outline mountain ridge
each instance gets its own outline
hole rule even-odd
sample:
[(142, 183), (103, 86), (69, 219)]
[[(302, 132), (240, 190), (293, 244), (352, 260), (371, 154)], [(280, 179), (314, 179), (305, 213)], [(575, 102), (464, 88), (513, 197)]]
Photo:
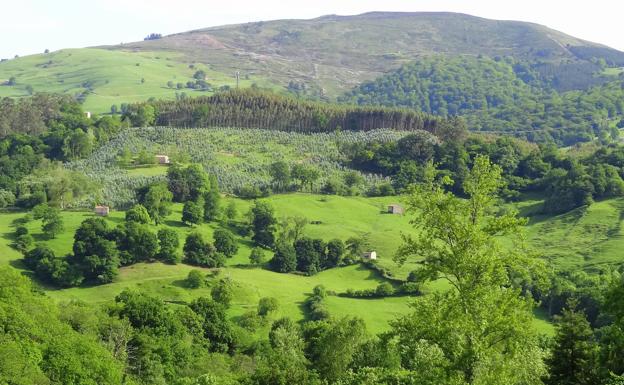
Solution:
[[(609, 66), (624, 66), (624, 53), (601, 44), (588, 42), (538, 24), (519, 21), (503, 21), (450, 12), (419, 12), (413, 13), (376, 11), (357, 15), (326, 15), (311, 19), (287, 19), (216, 26), (168, 35), (159, 39), (71, 50), (62, 50), (47, 54), (33, 55), (0, 63), (0, 83), (16, 78), (15, 86), (0, 86), (0, 96), (18, 97), (41, 91), (68, 93), (86, 99), (86, 108), (99, 112), (109, 111), (111, 104), (146, 100), (151, 97), (172, 99), (182, 92), (188, 95), (209, 93), (224, 87), (236, 87), (235, 73), (240, 73), (241, 88), (254, 84), (280, 92), (290, 91), (313, 98), (333, 99), (350, 91), (355, 87), (424, 57), (437, 56), (468, 56), (510, 57), (531, 63), (540, 63), (552, 72), (561, 66), (580, 66), (587, 77), (596, 67), (594, 62), (600, 58)], [(195, 82), (194, 72), (204, 70), (209, 87), (191, 88), (186, 84)]]

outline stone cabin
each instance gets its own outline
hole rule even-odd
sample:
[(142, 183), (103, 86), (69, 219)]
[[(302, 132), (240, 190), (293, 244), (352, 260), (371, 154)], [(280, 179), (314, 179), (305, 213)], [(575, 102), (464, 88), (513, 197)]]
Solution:
[(156, 155), (155, 158), (157, 163), (160, 164), (170, 164), (170, 161), (169, 156), (165, 155)]
[(101, 205), (96, 205), (94, 211), (95, 214), (99, 216), (108, 216), (110, 211), (110, 210), (109, 206)]
[(361, 256), (365, 259), (371, 260), (375, 260), (377, 259), (377, 255), (376, 251), (368, 251), (370, 252), (366, 252)]
[(397, 204), (390, 204), (389, 206), (388, 204), (388, 208), (387, 212), (391, 214), (397, 214), (401, 215), (405, 212), (404, 211), (403, 207)]

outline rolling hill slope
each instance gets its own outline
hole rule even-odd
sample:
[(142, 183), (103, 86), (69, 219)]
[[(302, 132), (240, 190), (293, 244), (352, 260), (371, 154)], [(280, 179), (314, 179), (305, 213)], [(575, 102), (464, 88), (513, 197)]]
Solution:
[(107, 112), (112, 104), (144, 100), (150, 97), (173, 98), (182, 91), (190, 95), (206, 92), (167, 86), (168, 82), (185, 84), (199, 68), (206, 73), (206, 80), (214, 90), (224, 85), (235, 86), (234, 72), (240, 71), (242, 88), (255, 83), (260, 86), (282, 90), (289, 89), (314, 97), (325, 96), (333, 98), (365, 81), (370, 80), (424, 56), (438, 55), (455, 56), (462, 55), (507, 56), (533, 63), (539, 62), (552, 72), (562, 65), (579, 67), (593, 72), (592, 58), (601, 58), (612, 67), (624, 65), (624, 53), (601, 45), (581, 40), (536, 24), (522, 22), (490, 20), (467, 15), (450, 13), (392, 13), (376, 12), (353, 16), (326, 16), (309, 20), (282, 20), (216, 27), (176, 34), (159, 39), (114, 46), (61, 51), (19, 58), (0, 63), (0, 83), (7, 83), (14, 76), (16, 84), (0, 86), (0, 96), (21, 96), (33, 91), (63, 92), (84, 97), (86, 110)]

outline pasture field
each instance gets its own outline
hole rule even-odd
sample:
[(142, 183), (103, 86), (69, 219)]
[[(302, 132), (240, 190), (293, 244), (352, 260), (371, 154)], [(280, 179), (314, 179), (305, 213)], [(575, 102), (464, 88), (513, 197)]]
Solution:
[[(413, 232), (408, 216), (385, 214), (383, 208), (390, 203), (402, 203), (403, 197), (383, 197), (375, 198), (331, 196), (297, 193), (275, 195), (265, 199), (274, 206), (278, 218), (286, 216), (303, 216), (320, 224), (308, 224), (304, 231), (306, 235), (327, 240), (334, 238), (345, 240), (352, 236), (363, 236), (379, 254), (378, 263), (392, 272), (396, 277), (403, 278), (417, 266), (414, 261), (398, 267), (391, 259), (401, 240), (401, 233)], [(341, 293), (349, 289), (361, 290), (374, 288), (384, 280), (378, 273), (361, 265), (355, 265), (327, 270), (311, 277), (292, 274), (280, 274), (249, 264), (248, 258), (252, 245), (248, 238), (238, 237), (239, 250), (216, 275), (212, 270), (198, 268), (206, 273), (209, 282), (227, 276), (235, 282), (235, 297), (229, 315), (235, 320), (243, 314), (256, 308), (259, 299), (263, 297), (276, 297), (281, 306), (273, 317), (287, 316), (300, 321), (305, 317), (305, 301), (316, 285), (322, 284), (330, 291)], [(140, 263), (120, 269), (120, 275), (115, 282), (105, 285), (63, 289), (44, 287), (48, 295), (60, 301), (77, 300), (93, 303), (109, 302), (126, 287), (141, 289), (170, 302), (189, 301), (196, 297), (209, 295), (210, 288), (188, 289), (183, 283), (189, 271), (196, 268), (185, 264)], [(388, 329), (390, 320), (409, 311), (410, 297), (395, 297), (380, 299), (355, 299), (330, 295), (325, 302), (332, 315), (357, 315), (365, 319), (369, 332), (377, 333)], [(62, 213), (66, 230), (53, 240), (43, 239), (39, 221), (30, 221), (28, 226), (36, 241), (46, 242), (59, 256), (71, 252), (74, 232), (82, 221), (94, 215), (85, 211), (66, 211)], [(25, 213), (9, 212), (0, 215), (0, 263), (8, 263), (17, 268), (23, 268), (20, 259), (22, 255), (10, 246), (13, 231), (12, 222)], [(212, 223), (189, 227), (181, 222), (181, 204), (174, 204), (172, 214), (161, 224), (177, 231), (182, 241), (190, 231), (199, 231), (210, 240), (218, 224)], [(527, 228), (529, 237), (537, 242), (541, 240), (549, 224), (559, 224), (565, 219), (554, 217), (537, 219)], [(234, 201), (238, 214), (237, 220), (241, 220), (253, 202), (226, 196), (222, 201), (223, 206)], [(537, 310), (535, 324), (541, 332), (551, 333), (553, 325)], [(564, 222), (572, 228), (561, 229), (551, 241), (555, 244), (562, 241), (561, 235), (579, 231), (572, 222)], [(106, 219), (112, 227), (121, 223), (124, 217), (124, 211), (113, 211)], [(439, 280), (429, 285), (426, 290), (445, 290), (447, 285)], [(604, 206), (614, 208), (618, 201), (598, 202), (596, 211)], [(611, 260), (599, 253), (595, 259)], [(564, 263), (559, 258), (552, 258), (552, 263)], [(582, 247), (581, 241), (577, 240), (572, 246)], [(256, 332), (265, 333), (265, 325)], [(152, 225), (154, 232), (159, 227)]]
[[(291, 274), (280, 274), (249, 264), (248, 258), (252, 245), (248, 239), (239, 237), (239, 252), (227, 261), (227, 266), (219, 270), (218, 277), (229, 277), (236, 283), (235, 296), (230, 313), (234, 319), (247, 311), (255, 309), (260, 298), (270, 296), (278, 299), (281, 307), (274, 316), (288, 316), (299, 321), (305, 317), (304, 302), (316, 285), (322, 284), (329, 290), (340, 293), (350, 289), (361, 290), (374, 288), (384, 280), (378, 273), (359, 264), (345, 267), (331, 269), (310, 277)], [(297, 215), (321, 222), (317, 225), (307, 225), (306, 235), (327, 239), (338, 238), (345, 240), (351, 236), (365, 236), (380, 254), (380, 261), (385, 266), (395, 266), (391, 259), (400, 238), (397, 228), (409, 230), (409, 225), (406, 217), (382, 213), (382, 207), (391, 202), (400, 202), (400, 197), (371, 198), (326, 196), (306, 194), (275, 195), (267, 199), (275, 208), (277, 218)], [(48, 295), (60, 301), (79, 300), (91, 303), (102, 303), (111, 300), (127, 286), (145, 290), (167, 301), (189, 301), (199, 296), (209, 295), (209, 288), (187, 289), (183, 283), (189, 271), (196, 268), (185, 264), (169, 265), (158, 263), (142, 263), (121, 268), (119, 277), (114, 283), (97, 286), (62, 289), (44, 287)], [(329, 312), (337, 316), (346, 315), (359, 315), (365, 320), (372, 334), (388, 329), (390, 320), (408, 311), (409, 296), (380, 299), (353, 299), (335, 296), (330, 296), (327, 301)], [(83, 220), (95, 215), (86, 211), (64, 211), (62, 215), (66, 231), (50, 241), (43, 237), (40, 221), (30, 221), (27, 226), (36, 241), (47, 243), (59, 256), (71, 252), (74, 232)], [(23, 268), (20, 254), (10, 246), (13, 229), (12, 222), (26, 214), (13, 212), (0, 214), (0, 263), (8, 263), (18, 268)], [(182, 204), (174, 204), (172, 213), (161, 226), (166, 226), (177, 231), (182, 242), (189, 231), (199, 231), (212, 241), (213, 230), (219, 226), (215, 223), (203, 224), (193, 227), (186, 226), (181, 221)], [(222, 200), (223, 206), (235, 201), (240, 221), (253, 202), (227, 197)], [(125, 215), (123, 211), (113, 211), (106, 219), (111, 227), (122, 222)], [(200, 269), (210, 276), (213, 272), (209, 269)], [(408, 270), (396, 268), (400, 273)], [(152, 225), (154, 232), (159, 227)], [(375, 312), (370, 311), (371, 306), (375, 308)]]
[[(35, 92), (45, 92), (64, 93), (74, 95), (85, 93), (86, 99), (82, 109), (96, 113), (109, 113), (111, 105), (144, 101), (152, 97), (163, 99), (174, 99), (177, 93), (185, 92), (189, 96), (212, 93), (212, 91), (202, 91), (185, 88), (177, 89), (176, 84), (195, 80), (192, 75), (198, 70), (203, 70), (206, 74), (206, 81), (216, 89), (222, 86), (236, 87), (235, 75), (212, 70), (209, 65), (187, 62), (179, 53), (167, 51), (149, 52), (137, 52), (91, 48), (82, 49), (65, 49), (45, 54), (31, 55), (10, 60), (0, 63), (0, 84), (4, 83), (14, 76), (16, 81), (14, 86), (0, 85), (0, 97), (6, 96), (19, 97), (28, 95), (28, 85)], [(241, 87), (248, 87), (255, 83), (260, 86), (270, 88), (274, 86), (263, 79), (252, 76), (240, 80)], [(170, 80), (175, 84), (173, 88), (166, 86)]]

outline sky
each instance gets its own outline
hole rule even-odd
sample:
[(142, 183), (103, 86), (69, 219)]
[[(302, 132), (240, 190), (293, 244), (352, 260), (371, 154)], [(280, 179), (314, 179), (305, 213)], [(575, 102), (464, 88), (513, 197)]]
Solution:
[(202, 0), (2, 0), (0, 10), (2, 17), (0, 24), (0, 59), (42, 52), (46, 49), (55, 50), (136, 41), (153, 32), (164, 35), (212, 26), (245, 22), (289, 18), (312, 18), (327, 14), (350, 15), (373, 11), (440, 11), (459, 12), (494, 19), (527, 21), (539, 23), (579, 38), (596, 42), (624, 51), (624, 36), (621, 25), (621, 19), (624, 9), (624, 1), (618, 0), (431, 0), (231, 0), (224, 1)]

